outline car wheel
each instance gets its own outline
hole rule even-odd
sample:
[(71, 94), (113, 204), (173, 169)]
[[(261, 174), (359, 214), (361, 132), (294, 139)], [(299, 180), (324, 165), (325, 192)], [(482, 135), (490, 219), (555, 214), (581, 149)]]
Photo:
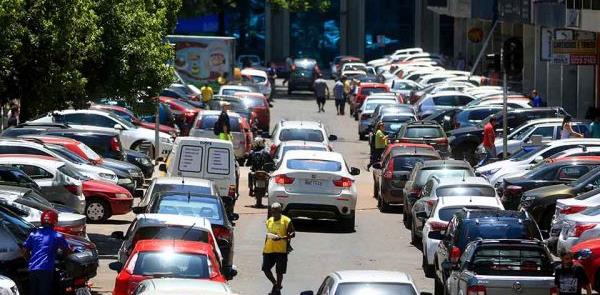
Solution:
[(355, 218), (356, 220), (355, 214), (351, 214), (351, 216), (346, 218), (343, 218), (341, 221), (341, 225), (344, 231), (349, 232), (351, 232), (350, 233), (355, 231)]
[(433, 266), (428, 265), (428, 260), (425, 253), (426, 253), (426, 250), (424, 249), (422, 257), (422, 268), (426, 277), (429, 278), (434, 278), (435, 271), (433, 267)]
[(437, 295), (444, 295), (444, 285), (440, 282), (438, 278), (435, 278), (434, 281), (434, 294)]
[(103, 222), (108, 219), (111, 215), (109, 206), (106, 201), (98, 198), (94, 198), (86, 201), (86, 206), (85, 213), (87, 218), (90, 223), (94, 223)]

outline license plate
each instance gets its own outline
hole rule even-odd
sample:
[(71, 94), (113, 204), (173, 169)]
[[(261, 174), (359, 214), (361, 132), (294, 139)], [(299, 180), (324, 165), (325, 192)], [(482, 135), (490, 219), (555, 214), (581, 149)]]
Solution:
[(305, 184), (307, 185), (318, 186), (322, 186), (322, 182), (317, 180), (305, 180)]
[(263, 181), (257, 181), (256, 183), (256, 187), (259, 188), (264, 188), (266, 187), (266, 183)]

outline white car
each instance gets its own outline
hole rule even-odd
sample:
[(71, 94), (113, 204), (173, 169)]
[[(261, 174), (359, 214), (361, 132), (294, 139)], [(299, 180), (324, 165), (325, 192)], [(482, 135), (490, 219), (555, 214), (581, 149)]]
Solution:
[(252, 78), (253, 82), (258, 86), (258, 92), (262, 93), (267, 98), (271, 97), (272, 87), (271, 83), (269, 81), (267, 73), (264, 71), (250, 68), (246, 68), (240, 71), (242, 75), (253, 77)]
[(236, 85), (222, 85), (219, 90), (218, 95), (222, 95), (233, 96), (236, 94), (234, 93), (243, 92), (256, 92), (254, 89), (248, 86)]
[(329, 145), (329, 142), (337, 139), (337, 136), (333, 135), (329, 135), (325, 127), (321, 122), (309, 121), (288, 121), (282, 120), (276, 124), (271, 133), (270, 138), (272, 143), (271, 152), (274, 152), (277, 146), (281, 143), (286, 141), (297, 140), (312, 142), (320, 142)]
[(342, 67), (340, 72), (343, 74), (345, 71), (363, 71), (366, 73), (368, 73), (369, 72), (366, 64), (362, 63), (345, 63)]
[(268, 200), (269, 206), (276, 202), (281, 203), (284, 214), (292, 218), (303, 217), (318, 219), (337, 219), (346, 230), (353, 231), (355, 224), (355, 210), (357, 199), (357, 187), (354, 176), (359, 174), (360, 170), (353, 167), (349, 169), (345, 160), (340, 153), (332, 152), (296, 150), (286, 153), (277, 168), (271, 175), (268, 188)]
[(9, 278), (5, 276), (0, 275), (0, 294), (7, 295), (18, 295), (20, 294), (18, 289), (14, 281)]
[[(405, 273), (393, 271), (369, 270), (348, 270), (344, 271), (339, 271), (329, 274), (325, 279), (317, 291), (316, 295), (347, 294), (363, 294), (367, 295), (376, 294), (418, 295), (420, 294), (411, 277)], [(301, 295), (311, 295), (315, 294), (311, 291), (301, 292)]]
[(589, 208), (579, 213), (565, 216), (564, 221), (564, 225), (558, 239), (557, 248), (557, 253), (561, 253), (565, 251), (570, 251), (571, 248), (579, 243), (592, 239), (598, 238), (600, 235), (600, 206)]
[(577, 147), (581, 145), (590, 146), (600, 146), (600, 139), (566, 139), (549, 142), (549, 143), (537, 146), (526, 147), (512, 155), (509, 159), (495, 162), (482, 166), (476, 169), (476, 172), (480, 174), (487, 179), (493, 186), (497, 183), (502, 182), (504, 178), (515, 174), (522, 173), (532, 165), (541, 162), (545, 159), (559, 152), (569, 149)]
[(163, 240), (168, 239), (172, 239), (192, 241), (208, 243), (212, 245), (218, 260), (222, 262), (222, 256), (215, 237), (212, 230), (210, 221), (206, 218), (180, 215), (166, 214), (137, 214), (129, 227), (126, 235), (121, 231), (116, 231), (111, 234), (112, 238), (123, 240), (122, 244), (118, 251), (118, 260), (122, 263), (126, 262), (131, 252), (135, 247), (135, 243), (141, 240), (150, 239)]
[(208, 280), (189, 279), (169, 278), (161, 278), (159, 279), (151, 279), (140, 282), (132, 294), (133, 295), (172, 295), (191, 294), (214, 295), (223, 295), (234, 294), (227, 283), (216, 282)]
[(300, 150), (323, 151), (332, 151), (330, 147), (320, 142), (296, 141), (287, 141), (280, 144), (275, 151), (273, 159), (275, 163), (278, 163), (284, 156), (287, 152), (294, 150)]
[[(125, 149), (147, 152), (151, 158), (155, 155), (155, 131), (153, 130), (138, 127), (131, 123), (112, 113), (99, 110), (87, 109), (89, 110), (68, 110), (56, 111), (31, 122), (48, 123), (56, 122), (61, 123), (66, 123), (70, 126), (79, 129), (98, 131), (106, 131), (113, 132), (117, 129), (121, 141)], [(157, 154), (165, 158), (172, 149), (173, 140), (171, 135), (159, 131), (160, 148)]]
[(558, 237), (565, 225), (565, 218), (571, 215), (579, 213), (589, 208), (600, 206), (600, 189), (594, 189), (594, 190), (583, 193), (573, 198), (559, 199), (556, 202), (556, 209), (551, 224), (550, 237)]
[(397, 95), (408, 96), (410, 95), (412, 91), (417, 91), (423, 88), (422, 87), (421, 85), (415, 82), (410, 80), (402, 79), (395, 78), (385, 83), (389, 87), (391, 92), (395, 93)]
[[(433, 278), (435, 265), (434, 262), (434, 257), (438, 247), (440, 240), (438, 235), (433, 234), (433, 232), (441, 232), (445, 230), (454, 213), (464, 208), (471, 209), (498, 209), (505, 210), (499, 199), (490, 200), (490, 197), (483, 197), (475, 196), (473, 197), (463, 196), (451, 197), (440, 197), (434, 206), (423, 227), (422, 232), (422, 253), (423, 257), (422, 262), (422, 267), (427, 277)], [(427, 213), (422, 213), (421, 216), (425, 217)]]

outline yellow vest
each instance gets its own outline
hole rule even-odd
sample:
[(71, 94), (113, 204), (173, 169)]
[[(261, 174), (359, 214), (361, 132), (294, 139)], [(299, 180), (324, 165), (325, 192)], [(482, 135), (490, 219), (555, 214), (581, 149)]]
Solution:
[[(267, 233), (275, 234), (282, 237), (287, 235), (288, 227), (291, 221), (289, 217), (282, 215), (278, 221), (275, 221), (273, 217), (271, 217), (266, 221), (266, 225)], [(275, 241), (267, 237), (264, 246), (263, 253), (287, 253), (287, 240), (281, 240)]]
[(223, 133), (222, 131), (219, 135), (219, 139), (233, 142), (233, 139), (231, 134), (229, 133)]
[(385, 139), (385, 135), (383, 131), (379, 130), (378, 129), (375, 135), (375, 148), (378, 149), (382, 149), (386, 147), (387, 145), (387, 140)]

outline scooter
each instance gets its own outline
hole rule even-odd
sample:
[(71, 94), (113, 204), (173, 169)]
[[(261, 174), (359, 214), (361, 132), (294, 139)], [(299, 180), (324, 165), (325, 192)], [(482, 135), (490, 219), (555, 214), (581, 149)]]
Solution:
[(262, 202), (262, 198), (264, 198), (267, 194), (267, 188), (270, 176), (269, 176), (268, 172), (260, 170), (254, 172), (254, 191), (253, 189), (254, 195), (255, 200), (256, 198), (256, 203), (255, 207), (259, 208), (263, 207)]

